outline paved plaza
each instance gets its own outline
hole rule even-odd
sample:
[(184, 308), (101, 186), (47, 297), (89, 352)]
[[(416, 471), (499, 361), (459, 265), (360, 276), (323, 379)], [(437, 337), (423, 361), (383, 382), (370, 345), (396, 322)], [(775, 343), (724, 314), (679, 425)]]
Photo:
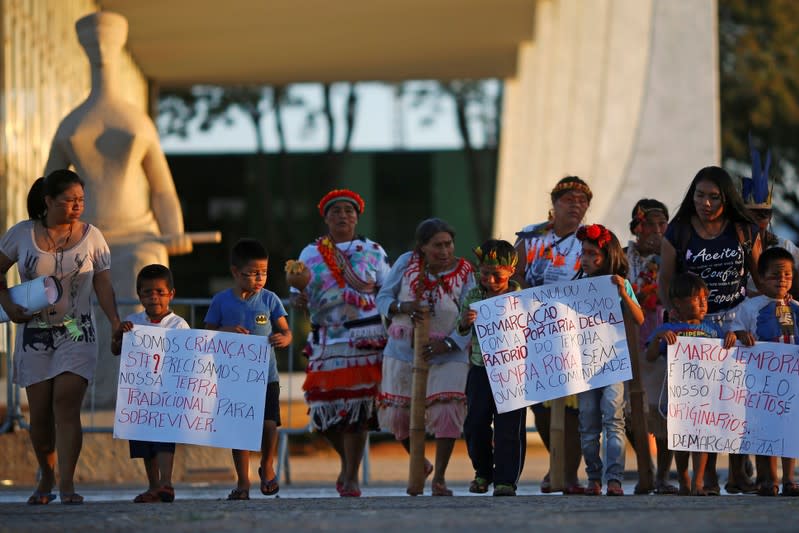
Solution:
[[(363, 498), (337, 498), (331, 487), (301, 486), (282, 487), (280, 498), (255, 497), (251, 501), (231, 502), (220, 500), (228, 486), (178, 487), (178, 500), (171, 504), (130, 504), (135, 489), (82, 490), (88, 502), (81, 506), (63, 506), (56, 501), (47, 506), (34, 507), (21, 503), (0, 503), (0, 531), (145, 532), (175, 532), (265, 531), (273, 528), (283, 531), (389, 532), (400, 531), (590, 531), (666, 531), (678, 533), (724, 531), (799, 531), (799, 498), (742, 496), (700, 497), (657, 496), (591, 497), (583, 496), (535, 495), (538, 486), (523, 485), (518, 497), (467, 496), (466, 485), (455, 485), (456, 496), (451, 498), (411, 497), (402, 495), (404, 487), (393, 484), (366, 487)], [(0, 490), (0, 501), (7, 501), (12, 496), (23, 501), (27, 492)]]

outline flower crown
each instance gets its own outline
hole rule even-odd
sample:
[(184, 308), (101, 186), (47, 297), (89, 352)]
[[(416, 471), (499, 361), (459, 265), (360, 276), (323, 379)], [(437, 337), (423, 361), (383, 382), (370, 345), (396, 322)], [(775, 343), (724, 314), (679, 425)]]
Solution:
[(324, 217), (328, 208), (334, 203), (338, 201), (346, 201), (352, 204), (358, 212), (359, 215), (363, 214), (365, 207), (365, 203), (359, 194), (347, 189), (337, 189), (329, 192), (320, 200), (317, 207), (321, 216)]
[(587, 240), (594, 241), (600, 249), (604, 248), (612, 239), (612, 234), (607, 228), (599, 224), (592, 224), (594, 225), (583, 226), (578, 229), (576, 236), (579, 240), (583, 241)]
[(480, 246), (477, 246), (473, 251), (477, 257), (480, 265), (487, 265), (514, 268), (518, 262), (517, 254), (515, 253), (510, 256), (505, 256), (499, 257), (495, 249), (487, 253), (483, 252)]

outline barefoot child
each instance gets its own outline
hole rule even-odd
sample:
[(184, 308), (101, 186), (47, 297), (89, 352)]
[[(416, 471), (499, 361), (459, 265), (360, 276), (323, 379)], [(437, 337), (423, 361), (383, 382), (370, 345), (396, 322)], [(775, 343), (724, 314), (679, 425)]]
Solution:
[[(701, 277), (689, 272), (676, 275), (669, 288), (668, 297), (679, 318), (663, 324), (653, 332), (648, 342), (647, 359), (654, 362), (659, 356), (666, 357), (668, 345), (674, 344), (679, 336), (713, 338), (724, 338), (724, 348), (731, 348), (735, 343), (735, 336), (731, 332), (725, 335), (715, 322), (704, 320), (707, 310), (708, 289)], [(674, 455), (678, 473), (679, 485), (679, 495), (697, 495), (701, 496), (720, 495), (716, 489), (704, 487), (705, 471), (708, 466), (709, 452), (694, 452), (690, 454), (693, 461), (693, 481), (689, 480), (688, 469), (689, 452), (677, 451)], [(666, 413), (668, 408), (668, 400), (666, 392), (667, 375), (664, 382), (660, 405), (660, 413)]]
[[(486, 493), (490, 484), (494, 484), (493, 496), (515, 496), (518, 481), (523, 467), (526, 450), (526, 407), (498, 414), (477, 338), (473, 337), (470, 355), (470, 366), (466, 384), (467, 414), (464, 424), (464, 434), (470, 459), (475, 470), (475, 477), (468, 488), (471, 493)], [(511, 291), (521, 290), (519, 284), (509, 280), (515, 271), (518, 258), (515, 248), (507, 241), (491, 239), (474, 250), (478, 259), (479, 285), (469, 291), (462, 305), (462, 313), (457, 331), (462, 335), (468, 335), (477, 316), (476, 312), (469, 308), (470, 304)]]
[[(603, 475), (603, 464), (600, 453), (600, 435), (604, 427), (607, 466), (604, 473), (607, 480), (607, 496), (623, 496), (621, 481), (623, 476), (625, 445), (624, 406), (624, 383), (620, 382), (583, 392), (578, 395), (580, 438), (588, 481), (584, 495), (601, 495), (601, 483)], [(622, 307), (627, 309), (640, 327), (644, 320), (644, 315), (638, 303), (631, 285), (625, 278), (628, 268), (627, 258), (616, 236), (601, 224), (580, 227), (575, 236), (582, 242), (581, 277), (612, 275), (612, 283), (617, 285)]]
[[(204, 320), (206, 329), (265, 336), (274, 348), (285, 348), (291, 344), (292, 335), (286, 318), (287, 314), (279, 298), (272, 292), (265, 289), (268, 263), (268, 253), (261, 243), (252, 239), (242, 239), (234, 245), (231, 255), (231, 271), (235, 287), (215, 294)], [(276, 495), (279, 490), (273, 464), (277, 434), (277, 428), (280, 424), (279, 379), (275, 358), (271, 357), (267, 382), (259, 474), (261, 492), (265, 495)], [(234, 450), (232, 454), (237, 477), (237, 487), (228, 495), (227, 500), (248, 500), (250, 487), (249, 472), (249, 450)]]
[[(159, 264), (151, 264), (141, 269), (136, 278), (136, 288), (139, 299), (144, 311), (129, 315), (118, 332), (112, 337), (112, 354), (121, 355), (122, 332), (131, 330), (135, 324), (177, 329), (190, 329), (185, 320), (172, 312), (170, 304), (175, 294), (172, 272), (166, 267)], [(148, 490), (136, 496), (133, 502), (138, 503), (172, 502), (176, 496), (172, 484), (172, 475), (175, 447), (175, 443), (169, 443), (129, 440), (131, 458), (143, 458), (149, 485)]]
[[(793, 344), (799, 344), (799, 304), (791, 298), (789, 292), (793, 280), (794, 260), (792, 254), (783, 248), (775, 247), (762, 252), (758, 262), (758, 270), (762, 283), (762, 295), (745, 300), (736, 308), (736, 314), (731, 326), (737, 337), (745, 346), (752, 346), (757, 341), (763, 341)], [(765, 496), (776, 496), (779, 491), (777, 483), (777, 457), (757, 455), (756, 460), (759, 485), (758, 494)], [(795, 458), (782, 457), (782, 496), (799, 496), (799, 487), (794, 480)]]

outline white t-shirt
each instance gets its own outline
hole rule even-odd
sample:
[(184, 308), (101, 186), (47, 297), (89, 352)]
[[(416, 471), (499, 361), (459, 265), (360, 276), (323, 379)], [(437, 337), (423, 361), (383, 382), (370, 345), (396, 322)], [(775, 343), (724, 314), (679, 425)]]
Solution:
[(186, 321), (181, 317), (170, 311), (170, 313), (163, 317), (160, 322), (155, 323), (150, 320), (145, 311), (131, 314), (125, 319), (136, 325), (143, 325), (161, 327), (168, 329), (190, 329), (190, 327)]

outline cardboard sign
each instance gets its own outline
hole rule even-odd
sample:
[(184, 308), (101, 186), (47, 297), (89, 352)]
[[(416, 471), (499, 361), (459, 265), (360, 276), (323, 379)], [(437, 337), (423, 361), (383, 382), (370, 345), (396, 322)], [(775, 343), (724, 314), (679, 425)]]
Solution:
[(498, 412), (502, 413), (544, 401), (632, 379), (631, 368), (617, 286), (612, 284), (610, 276), (602, 276), (522, 290), (497, 296), (471, 305), (478, 315), (474, 327), (488, 375)]
[(169, 329), (138, 325), (124, 335), (120, 363), (114, 430), (114, 438), (183, 443), (248, 450), (260, 450), (269, 362), (273, 355), (267, 337), (196, 329)]
[(796, 405), (796, 392), (799, 388), (799, 346), (776, 343), (757, 343), (751, 347), (738, 346), (725, 351), (721, 339), (678, 337), (678, 342), (668, 347), (667, 363), (668, 381), (668, 430), (669, 448), (675, 450), (799, 457), (799, 409)]

